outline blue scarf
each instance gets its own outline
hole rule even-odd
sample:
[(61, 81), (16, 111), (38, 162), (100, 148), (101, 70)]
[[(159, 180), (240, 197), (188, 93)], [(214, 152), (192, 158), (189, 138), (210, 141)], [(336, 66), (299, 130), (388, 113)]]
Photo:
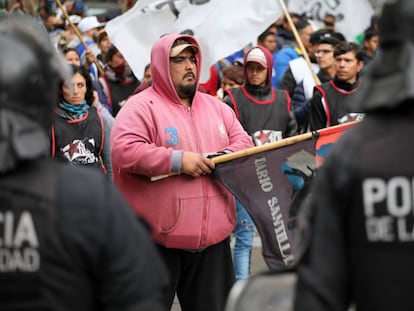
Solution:
[(85, 99), (81, 104), (77, 105), (73, 105), (63, 100), (59, 102), (59, 103), (56, 110), (58, 114), (62, 117), (66, 119), (73, 120), (81, 118), (87, 113), (90, 108), (90, 106), (86, 103)]

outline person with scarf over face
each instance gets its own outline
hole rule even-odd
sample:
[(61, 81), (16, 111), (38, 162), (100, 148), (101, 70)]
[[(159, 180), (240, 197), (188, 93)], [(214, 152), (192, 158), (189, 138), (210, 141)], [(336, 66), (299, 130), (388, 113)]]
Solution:
[(71, 65), (73, 73), (72, 78), (72, 85), (61, 84), (58, 104), (55, 110), (55, 114), (54, 123), (51, 130), (51, 150), (53, 158), (64, 160), (74, 165), (83, 165), (100, 168), (111, 180), (112, 174), (110, 147), (110, 133), (109, 126), (101, 116), (99, 111), (92, 105), (93, 101), (93, 89), (91, 79), (89, 73), (84, 69), (75, 65)]
[[(171, 308), (176, 293), (183, 311), (224, 311), (226, 299), (235, 279), (229, 238), (235, 226), (235, 199), (218, 180), (210, 175), (215, 166), (214, 162), (206, 156), (211, 153), (239, 151), (252, 146), (251, 139), (243, 129), (232, 110), (214, 97), (198, 90), (201, 64), (201, 54), (198, 42), (190, 35), (168, 34), (156, 41), (151, 52), (152, 86), (131, 97), (120, 111), (112, 128), (111, 141), (114, 181), (138, 215), (142, 215), (152, 227), (154, 239), (170, 273), (171, 281), (165, 305)], [(149, 178), (170, 173), (176, 175), (154, 182)]]
[(141, 84), (135, 76), (126, 60), (116, 47), (112, 45), (107, 52), (106, 57), (105, 76), (101, 78), (102, 83), (108, 99), (112, 108), (112, 113), (115, 118), (119, 111), (126, 101), (128, 97), (132, 95), (137, 87)]

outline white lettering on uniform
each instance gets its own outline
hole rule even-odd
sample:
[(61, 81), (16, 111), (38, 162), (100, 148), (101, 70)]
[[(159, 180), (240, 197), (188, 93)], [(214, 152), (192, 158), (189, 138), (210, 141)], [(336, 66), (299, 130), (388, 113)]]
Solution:
[(12, 249), (0, 248), (0, 272), (15, 272), (19, 271), (24, 272), (33, 272), (37, 271), (40, 267), (40, 257), (37, 249), (32, 248)]
[(38, 247), (38, 241), (31, 214), (27, 212), (23, 212), (20, 218), (20, 220), (18, 224), (16, 229), (16, 233), (14, 239), (14, 246), (17, 247), (21, 247), (24, 242), (27, 242), (30, 246), (34, 247)]
[(384, 181), (378, 178), (371, 178), (363, 181), (363, 197), (365, 216), (374, 216), (374, 203), (378, 202), (383, 201), (386, 196), (386, 190)]
[(384, 216), (382, 217), (371, 217), (366, 219), (366, 229), (368, 240), (373, 241), (386, 241), (390, 242), (394, 240), (395, 237), (392, 231), (393, 218), (390, 216)]
[(413, 226), (408, 226), (409, 223), (412, 224), (414, 219), (414, 207), (413, 200), (414, 196), (413, 179), (400, 176), (396, 176), (387, 181), (380, 178), (369, 178), (363, 181), (362, 187), (363, 193), (363, 199), (367, 239), (372, 242), (378, 241), (385, 242), (414, 242), (414, 233)]
[[(387, 204), (390, 214), (396, 217), (404, 217), (410, 214), (410, 210), (412, 214), (413, 213), (411, 197), (412, 194), (410, 185), (411, 183), (407, 178), (399, 177), (395, 177), (389, 181), (387, 188)], [(399, 204), (398, 200), (398, 194), (401, 198)]]
[(38, 251), (39, 243), (32, 216), (30, 212), (24, 210), (20, 215), (20, 217), (16, 216), (12, 211), (8, 211), (4, 212), (0, 212), (0, 272), (15, 272), (19, 271), (24, 272), (36, 272), (40, 267), (40, 256)]

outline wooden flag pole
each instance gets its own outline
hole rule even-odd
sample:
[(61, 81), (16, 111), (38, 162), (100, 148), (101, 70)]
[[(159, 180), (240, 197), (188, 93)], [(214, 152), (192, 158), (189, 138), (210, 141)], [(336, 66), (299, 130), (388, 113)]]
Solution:
[(243, 157), (255, 154), (262, 152), (280, 148), (313, 138), (317, 138), (320, 134), (321, 131), (330, 131), (334, 132), (339, 129), (346, 125), (348, 127), (353, 125), (361, 121), (352, 121), (346, 123), (332, 126), (311, 132), (306, 133), (289, 137), (272, 143), (268, 143), (260, 146), (256, 146), (235, 152), (219, 156), (212, 158), (212, 161), (217, 164), (229, 161)]
[[(319, 136), (321, 131), (330, 131), (334, 132), (339, 129), (346, 125), (346, 129), (347, 128), (361, 121), (354, 121), (342, 124), (341, 124), (302, 134), (289, 137), (272, 143), (268, 143), (260, 146), (256, 146), (252, 147), (242, 150), (231, 153), (218, 156), (211, 159), (215, 164), (219, 164), (247, 156), (287, 146)], [(151, 177), (151, 181), (156, 181), (172, 176), (179, 175), (176, 173), (170, 173), (168, 174)]]
[[(271, 143), (265, 144), (260, 146), (256, 146), (252, 147), (242, 150), (227, 154), (226, 154), (211, 158), (212, 161), (216, 164), (222, 163), (243, 157), (274, 149), (275, 149), (290, 145), (309, 139), (310, 139), (315, 135), (317, 135), (317, 132), (310, 132), (290, 137)], [(179, 175), (176, 173), (170, 173), (168, 174), (151, 177), (151, 181), (156, 181), (172, 176)]]
[(243, 157), (275, 149), (290, 145), (306, 140), (311, 139), (315, 135), (317, 135), (317, 132), (311, 132), (293, 136), (271, 143), (269, 143), (259, 146), (251, 147), (246, 149), (223, 155), (212, 158), (212, 161), (216, 164), (222, 163), (237, 159)]
[(303, 53), (304, 58), (311, 72), (313, 78), (317, 86), (321, 84), (321, 82), (314, 69), (311, 62), (308, 54), (305, 48), (297, 30), (288, 11), (286, 6), (284, 2), (284, 0), (279, 0), (285, 15), (291, 28), (294, 35), (296, 41)]
[[(88, 47), (83, 38), (77, 26), (72, 23), (66, 10), (63, 6), (61, 0), (55, 0), (57, 4), (62, 11), (64, 15), (65, 18), (71, 26), (75, 33), (75, 34), (79, 39), (81, 43), (85, 49), (85, 51)], [(97, 67), (98, 71), (99, 71), (100, 75), (104, 75), (104, 71), (95, 58), (94, 61), (94, 62)]]

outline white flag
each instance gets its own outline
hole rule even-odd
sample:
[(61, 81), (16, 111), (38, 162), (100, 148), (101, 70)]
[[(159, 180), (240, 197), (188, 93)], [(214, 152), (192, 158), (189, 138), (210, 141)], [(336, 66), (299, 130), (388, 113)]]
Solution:
[(134, 7), (122, 15), (108, 22), (105, 27), (111, 41), (122, 53), (138, 78), (142, 77), (145, 65), (150, 62), (150, 53), (153, 43), (165, 33), (186, 33), (191, 34), (199, 41), (202, 51), (201, 81), (206, 81), (209, 77), (209, 67), (220, 59), (229, 55), (241, 49), (251, 42), (256, 42), (257, 36), (284, 14), (278, 0), (139, 0)]
[(374, 13), (373, 9), (368, 0), (289, 0), (288, 8), (289, 12), (293, 12), (301, 14), (304, 13), (314, 21), (315, 21), (316, 25), (323, 26), (322, 22), (326, 13), (333, 14), (336, 18), (335, 30), (342, 33), (348, 41), (355, 41), (356, 36), (364, 31), (370, 24), (371, 17)]

